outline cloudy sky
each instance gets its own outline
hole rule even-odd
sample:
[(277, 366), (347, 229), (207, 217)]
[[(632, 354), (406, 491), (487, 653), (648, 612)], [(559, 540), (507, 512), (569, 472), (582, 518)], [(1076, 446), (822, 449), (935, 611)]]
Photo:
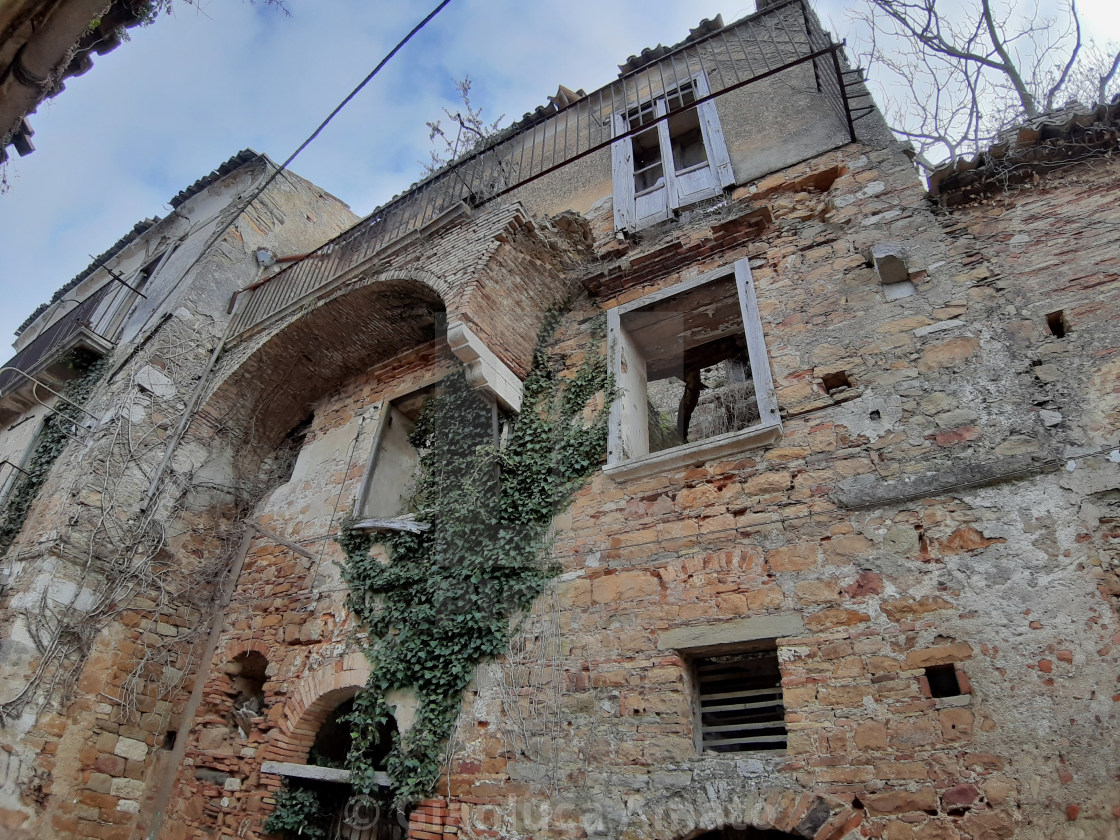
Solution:
[[(86, 76), (67, 81), (67, 89), (32, 118), (37, 152), (8, 166), (11, 189), (0, 197), (0, 341), (6, 341), (26, 315), (142, 218), (167, 213), (169, 198), (242, 148), (251, 147), (281, 162), (374, 65), (436, 2), (429, 0), (288, 0), (291, 16), (242, 0), (179, 0), (174, 13), (132, 33), (131, 42), (101, 58)], [(294, 163), (291, 168), (341, 198), (362, 216), (418, 178), (430, 147), (424, 122), (457, 105), (451, 80), (470, 74), (485, 115), (515, 119), (540, 104), (562, 84), (591, 91), (617, 75), (617, 63), (646, 46), (675, 43), (703, 18), (722, 12), (728, 22), (755, 10), (752, 0), (455, 0), (383, 71)], [(1120, 13), (1115, 0), (1079, 0), (1087, 30), (1103, 40), (1120, 40)], [(841, 38), (846, 34), (845, 8), (855, 0), (818, 0), (813, 4)]]

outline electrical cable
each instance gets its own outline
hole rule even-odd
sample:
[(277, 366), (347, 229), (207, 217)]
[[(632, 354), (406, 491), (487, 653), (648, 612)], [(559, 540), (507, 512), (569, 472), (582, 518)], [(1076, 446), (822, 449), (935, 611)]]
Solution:
[[(188, 275), (241, 215), (288, 166), (321, 132), (330, 122), (424, 26), (452, 1), (443, 0), (425, 18), (418, 23), (332, 111), (306, 140), (255, 190), (230, 214), (227, 222), (216, 229), (190, 265), (183, 271), (181, 277)], [(150, 504), (160, 481), (189, 423), (193, 420), (195, 408), (205, 389), (218, 358), (224, 350), (235, 321), (232, 317), (227, 323), (225, 333), (212, 352), (208, 366), (202, 373), (183, 413), (182, 418), (169, 443), (164, 456), (151, 481), (144, 509)]]
[[(242, 209), (246, 208), (264, 191), (321, 132), (333, 119), (379, 72), (408, 42), (418, 32), (452, 1), (444, 0), (414, 27), (332, 111), (315, 130), (264, 182), (243, 205)], [(234, 217), (240, 216), (240, 210)]]

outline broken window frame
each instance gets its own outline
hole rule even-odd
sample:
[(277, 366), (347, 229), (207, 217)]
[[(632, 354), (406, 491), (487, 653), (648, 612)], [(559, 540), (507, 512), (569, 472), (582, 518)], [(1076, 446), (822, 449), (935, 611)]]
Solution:
[[(369, 512), (369, 502), (378, 485), (377, 470), (383, 444), (394, 420), (394, 412), (408, 423), (406, 438), (411, 432), (414, 424), (393, 405), (423, 395), (425, 399), (432, 395), (443, 374), (415, 388), (381, 400), (372, 408), (377, 414), (370, 454), (353, 510), (354, 529), (377, 531), (407, 531), (418, 533), (426, 530), (430, 527), (428, 523), (418, 521), (411, 516), (403, 513), (391, 517), (371, 516)], [(493, 394), (481, 389), (480, 394), (491, 407), (493, 433), (495, 446), (504, 446), (509, 436), (511, 421), (515, 413), (504, 408)], [(420, 454), (412, 449), (416, 457), (412, 463), (407, 482), (401, 488), (401, 501), (410, 488), (412, 479), (418, 466)]]
[[(607, 311), (609, 351), (612, 369), (619, 393), (611, 407), (606, 474), (618, 479), (634, 477), (681, 466), (687, 466), (777, 440), (781, 434), (782, 428), (749, 261), (745, 258), (735, 262), (732, 268), (721, 268), (613, 308)], [(649, 452), (646, 364), (623, 325), (623, 317), (627, 314), (729, 277), (733, 273), (738, 295), (739, 307), (760, 420), (752, 426), (654, 452)]]
[[(612, 144), (612, 172), (615, 230), (635, 230), (669, 218), (671, 212), (693, 203), (715, 196), (734, 183), (734, 177), (719, 117), (713, 99), (683, 107), (686, 92), (694, 101), (709, 96), (710, 91), (705, 74), (699, 73), (676, 87), (629, 105), (626, 110), (614, 113), (611, 120), (613, 134), (620, 138)], [(676, 169), (674, 139), (669, 124), (676, 118), (695, 112), (707, 161)], [(649, 132), (657, 133), (663, 184), (637, 190), (635, 180), (634, 142)], [(648, 127), (633, 135), (623, 136), (632, 129), (631, 120), (652, 106), (653, 120)], [(674, 109), (669, 106), (674, 99), (682, 104)]]
[[(407, 424), (404, 433), (406, 440), (414, 425), (394, 404), (431, 388), (426, 386), (392, 398), (381, 399), (373, 408), (377, 413), (370, 455), (355, 504), (353, 515), (357, 521), (355, 527), (364, 530), (407, 530), (415, 532), (426, 530), (426, 525), (404, 516), (399, 512), (394, 516), (371, 516), (370, 507), (374, 494), (378, 492), (378, 467), (381, 460), (383, 444), (387, 442), (394, 420), (402, 417)], [(408, 444), (414, 456), (410, 470), (396, 470), (414, 475), (420, 455)], [(397, 501), (402, 501), (408, 488), (398, 486), (401, 492)], [(383, 477), (380, 483), (390, 481)]]

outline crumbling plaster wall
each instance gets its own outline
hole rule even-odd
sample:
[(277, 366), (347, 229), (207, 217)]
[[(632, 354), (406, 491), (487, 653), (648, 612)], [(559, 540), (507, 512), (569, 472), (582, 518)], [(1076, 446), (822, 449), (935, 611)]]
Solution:
[[(14, 571), (14, 585), (1, 601), (5, 658), (2, 696), (9, 717), (2, 744), (10, 757), (7, 783), (0, 790), (0, 825), (17, 836), (129, 837), (167, 730), (176, 728), (184, 697), (182, 687), (198, 655), (218, 577), (236, 542), (242, 506), (254, 496), (255, 484), (231, 482), (220, 423), (209, 423), (178, 453), (150, 505), (143, 504), (180, 418), (189, 411), (189, 398), (225, 328), (228, 295), (255, 277), (254, 248), (261, 244), (280, 251), (319, 243), (354, 218), (342, 204), (298, 178), (267, 192), (268, 212), (247, 211), (206, 251), (189, 239), (182, 256), (201, 255), (187, 280), (165, 294), (147, 335), (119, 344), (87, 407), (102, 420), (82, 432), (83, 442), (69, 446), (56, 463), (7, 559)], [(208, 214), (197, 236), (204, 242), (230, 209)], [(226, 202), (249, 186), (236, 176), (233, 192), (219, 191)], [(128, 258), (139, 260), (148, 249), (142, 240)], [(203, 289), (196, 295), (185, 293), (200, 276)], [(207, 206), (213, 194), (200, 194)]]

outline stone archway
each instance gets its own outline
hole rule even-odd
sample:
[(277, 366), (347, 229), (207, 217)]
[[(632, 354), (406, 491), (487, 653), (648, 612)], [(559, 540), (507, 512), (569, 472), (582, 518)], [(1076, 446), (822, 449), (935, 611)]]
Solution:
[(639, 811), (629, 818), (621, 836), (626, 840), (776, 840), (855, 840), (865, 813), (843, 800), (798, 790), (777, 788), (754, 788), (732, 779), (720, 779), (700, 789), (682, 790), (673, 795), (663, 795), (644, 801)]
[(363, 655), (355, 653), (347, 656), (304, 677), (285, 706), (280, 724), (262, 752), (262, 760), (298, 764), (305, 763), (319, 729), (337, 707), (350, 698), (364, 685), (370, 673), (369, 666)]
[(774, 829), (760, 829), (748, 827), (725, 826), (718, 829), (707, 831), (692, 838), (689, 840), (802, 840), (801, 836)]

